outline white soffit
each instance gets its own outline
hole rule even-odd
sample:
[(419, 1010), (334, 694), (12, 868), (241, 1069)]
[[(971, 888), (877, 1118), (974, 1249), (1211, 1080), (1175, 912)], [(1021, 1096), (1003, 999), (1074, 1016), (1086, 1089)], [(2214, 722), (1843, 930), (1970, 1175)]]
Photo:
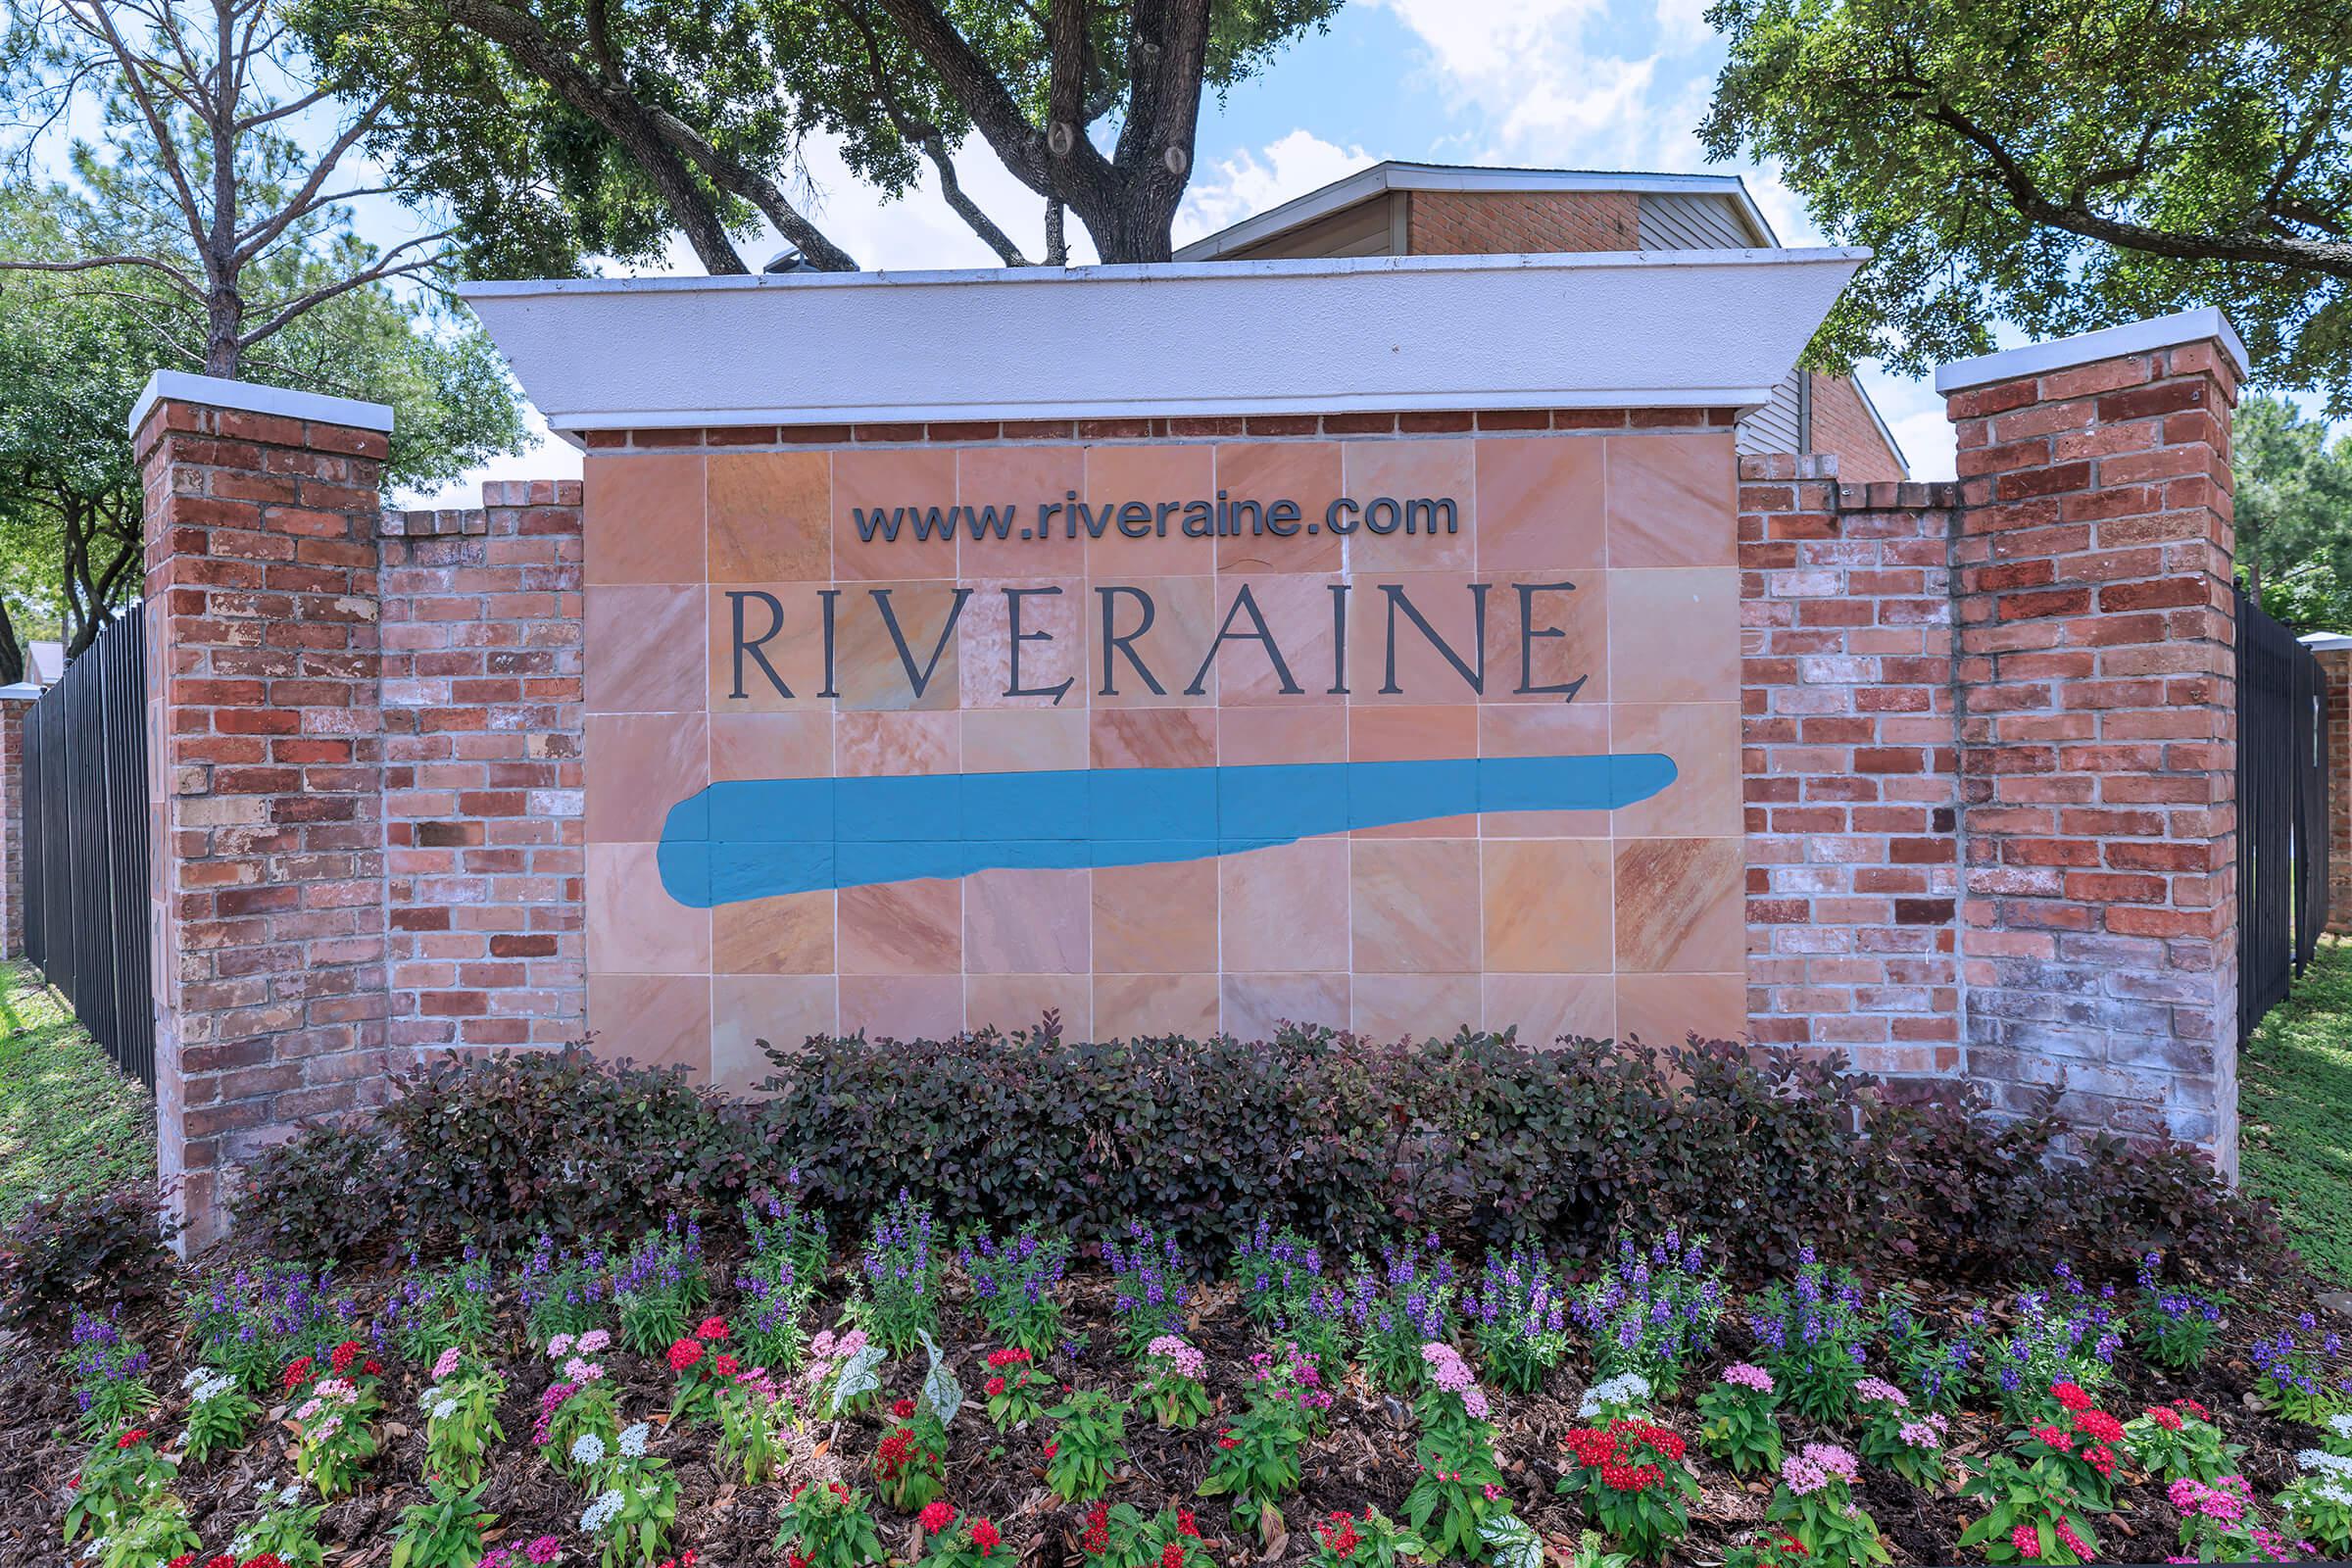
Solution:
[(2217, 339), (2233, 361), (2241, 379), (2250, 373), (2250, 359), (2241, 338), (2220, 308), (2205, 307), (1960, 361), (1936, 368), (1934, 385), (1939, 395), (2054, 371), (2108, 359)]
[(1821, 249), (1231, 262), (1082, 268), (472, 283), (459, 287), (557, 431), (730, 425), (1571, 407), (1756, 407), (1767, 401), (1868, 251)]

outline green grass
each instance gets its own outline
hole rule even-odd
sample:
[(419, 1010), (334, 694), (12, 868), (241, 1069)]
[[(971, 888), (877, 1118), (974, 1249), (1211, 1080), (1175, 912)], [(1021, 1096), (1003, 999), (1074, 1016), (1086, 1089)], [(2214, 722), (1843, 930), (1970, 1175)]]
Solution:
[(12, 1223), (36, 1197), (97, 1193), (128, 1179), (154, 1176), (154, 1102), (137, 1082), (122, 1075), (78, 1024), (63, 1002), (24, 964), (0, 963), (0, 1224)]
[(2241, 1167), (2244, 1188), (2274, 1203), (2293, 1243), (2318, 1274), (2352, 1289), (2352, 942), (2324, 938), (2314, 961), (2287, 1001), (2274, 1009), (2240, 1050)]

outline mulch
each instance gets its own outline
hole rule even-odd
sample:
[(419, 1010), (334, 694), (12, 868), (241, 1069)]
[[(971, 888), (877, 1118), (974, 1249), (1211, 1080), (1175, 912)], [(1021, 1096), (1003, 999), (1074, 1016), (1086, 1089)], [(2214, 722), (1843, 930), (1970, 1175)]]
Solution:
[[(1269, 1544), (1228, 1526), (1224, 1499), (1195, 1499), (1213, 1447), (1212, 1429), (1162, 1431), (1139, 1408), (1128, 1419), (1129, 1465), (1108, 1496), (1151, 1513), (1167, 1504), (1192, 1505), (1222, 1563), (1300, 1563), (1314, 1557), (1313, 1526), (1334, 1510), (1375, 1506), (1397, 1518), (1416, 1472), (1410, 1408), (1350, 1375), (1304, 1458), (1302, 1488), (1283, 1508), (1284, 1529)], [(2169, 1376), (2125, 1350), (2100, 1405), (2126, 1420), (2145, 1405), (2191, 1397), (2212, 1408), (2258, 1496), (2274, 1494), (2297, 1474), (2293, 1455), (2315, 1436), (2261, 1409), (2246, 1346), (2313, 1306), (2308, 1279), (2269, 1273), (2226, 1282), (2232, 1304), (2222, 1342), (2202, 1370)], [(67, 1564), (59, 1534), (79, 1455), (62, 1332), (18, 1334), (0, 1349), (0, 1563)], [(978, 1319), (951, 1298), (941, 1345), (972, 1401), (951, 1428), (947, 1496), (965, 1514), (992, 1517), (1026, 1568), (1059, 1568), (1077, 1562), (1086, 1507), (1062, 1504), (1043, 1487), (1042, 1431), (996, 1432), (978, 1405), (988, 1349)], [(671, 1549), (695, 1549), (698, 1568), (768, 1564), (787, 1482), (748, 1486), (717, 1469), (715, 1431), (707, 1426), (675, 1433), (659, 1424), (674, 1390), (667, 1364), (613, 1349), (601, 1357), (617, 1383), (623, 1419), (657, 1418), (654, 1450), (674, 1465), (682, 1498)], [(499, 1416), (509, 1439), (495, 1453), (482, 1502), (499, 1519), (493, 1541), (517, 1544), (551, 1533), (567, 1542), (566, 1563), (584, 1562), (576, 1520), (587, 1499), (540, 1459), (527, 1439), (551, 1367), (515, 1338), (501, 1363), (511, 1383)], [(422, 1499), (423, 1430), (415, 1408), (424, 1369), (391, 1364), (384, 1382), (380, 1451), (360, 1491), (335, 1502), (319, 1523), (332, 1568), (383, 1565), (402, 1507)], [(1508, 1490), (1521, 1515), (1564, 1554), (1585, 1527), (1572, 1501), (1553, 1493), (1590, 1367), (1573, 1354), (1532, 1396), (1495, 1396)], [(292, 1479), (282, 1408), (273, 1406), (248, 1446), (182, 1473), (175, 1486), (209, 1550), (220, 1550), (253, 1510), (257, 1488)], [(1979, 1510), (1950, 1484), (1932, 1493), (1866, 1466), (1861, 1495), (1900, 1563), (1954, 1562), (1958, 1537)], [(1732, 1541), (1760, 1522), (1770, 1484), (1740, 1480), (1691, 1446), (1703, 1493), (1674, 1562), (1719, 1563)], [(1099, 1348), (1044, 1364), (1057, 1380), (1126, 1391), (1134, 1375), (1117, 1353), (1105, 1277), (1074, 1270), (1064, 1287), (1067, 1327)], [(1209, 1355), (1209, 1390), (1225, 1412), (1244, 1401), (1250, 1352), (1264, 1347), (1224, 1285), (1198, 1293), (1192, 1338)], [(2114, 1560), (2160, 1561), (2176, 1546), (2174, 1515), (2156, 1484), (2119, 1486), (2115, 1513), (2098, 1520), (2104, 1545)], [(125, 1314), (123, 1330), (154, 1353), (154, 1386), (169, 1397), (148, 1425), (172, 1435), (184, 1408), (177, 1385), (190, 1360), (169, 1302)], [(814, 1456), (800, 1461), (793, 1478), (834, 1475), (871, 1491), (865, 1468), (885, 1420), (871, 1413), (813, 1426)], [(1748, 1336), (1736, 1311), (1726, 1317), (1716, 1359), (1687, 1377), (1684, 1399), (1664, 1409), (1666, 1424), (1690, 1437), (1698, 1425), (1690, 1402), (1718, 1365), (1745, 1353)], [(1950, 1451), (1963, 1457), (2000, 1447), (2006, 1429), (1992, 1410), (1970, 1408), (1953, 1418)], [(903, 1557), (915, 1547), (913, 1519), (874, 1503), (886, 1546)], [(888, 1396), (914, 1394), (924, 1372), (920, 1357), (882, 1368)], [(1905, 1281), (1928, 1310), (1961, 1311), (1976, 1298)], [(1811, 1429), (1783, 1412), (1789, 1446), (1814, 1440), (1852, 1444), (1854, 1434)], [(810, 1329), (832, 1322), (845, 1296), (840, 1279), (806, 1319)], [(713, 1257), (710, 1277), (723, 1281), (732, 1269)]]

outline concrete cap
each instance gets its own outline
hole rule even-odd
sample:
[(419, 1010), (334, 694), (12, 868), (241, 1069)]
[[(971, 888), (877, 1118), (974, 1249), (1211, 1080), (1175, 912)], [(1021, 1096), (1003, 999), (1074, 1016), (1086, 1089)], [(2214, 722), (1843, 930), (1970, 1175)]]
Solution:
[(133, 437), (156, 403), (166, 400), (389, 433), (394, 427), (394, 411), (386, 405), (160, 368), (152, 373), (129, 415), (128, 429)]
[(2124, 356), (2218, 340), (2235, 364), (2241, 377), (2250, 373), (2250, 361), (2242, 340), (2219, 307), (2206, 307), (1964, 360), (1938, 368), (1934, 378), (1936, 392), (1945, 394), (2023, 378)]

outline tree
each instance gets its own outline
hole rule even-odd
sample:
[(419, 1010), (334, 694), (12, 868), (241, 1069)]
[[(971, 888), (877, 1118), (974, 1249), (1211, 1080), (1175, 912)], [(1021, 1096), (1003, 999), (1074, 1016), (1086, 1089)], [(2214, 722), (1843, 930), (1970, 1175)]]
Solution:
[(2266, 610), (2300, 629), (2352, 630), (2346, 619), (2352, 594), (2352, 433), (2329, 440), (2325, 421), (2306, 418), (2294, 404), (2280, 397), (2247, 397), (2236, 411), (2232, 433), (2233, 497), (2239, 571)]
[[(70, 658), (88, 646), (109, 611), (137, 594), (143, 575), (142, 497), (126, 428), (129, 412), (154, 367), (199, 368), (208, 316), (196, 302), (139, 270), (108, 287), (92, 287), (86, 273), (19, 270), (0, 286), (0, 675), (22, 670), (22, 645), (7, 603), (35, 608), (61, 623)], [(450, 480), (491, 456), (519, 448), (524, 434), (510, 381), (486, 337), (428, 293), (400, 298), (378, 283), (338, 291), (246, 352), (245, 368), (281, 386), (386, 403), (396, 415), (386, 484), (422, 487)], [(78, 192), (53, 185), (0, 189), (0, 264), (56, 256), (89, 235), (119, 241), (102, 212)], [(289, 251), (266, 259), (253, 275), (275, 293), (298, 294), (333, 272), (338, 261)]]
[(1712, 159), (1744, 154), (1777, 164), (1825, 234), (1877, 252), (1814, 342), (1814, 362), (1838, 368), (1874, 355), (1908, 372), (1992, 347), (1989, 322), (2003, 318), (2036, 336), (2064, 334), (2197, 305), (2221, 305), (2246, 339), (2262, 375), (2276, 384), (2326, 388), (2335, 413), (2352, 409), (2352, 9), (2337, 0), (1719, 0), (1708, 15), (1731, 46), (1701, 136)]
[(140, 222), (118, 226), (110, 246), (82, 233), (75, 255), (1, 262), (0, 267), (56, 271), (139, 271), (203, 308), (203, 373), (237, 379), (246, 355), (306, 313), (358, 287), (426, 271), (438, 264), (446, 230), (416, 235), (382, 250), (348, 242), (348, 201), (380, 191), (338, 181), (342, 163), (384, 114), (383, 95), (354, 103), (341, 122), (308, 148), (289, 132), (327, 107), (332, 93), (309, 79), (305, 59), (269, 0), (9, 0), (9, 92), (31, 111), (32, 132), (17, 150), (26, 166), (47, 132), (66, 122), (79, 102), (94, 98), (103, 111), (108, 158), (82, 142), (73, 148), (78, 172), (114, 215), (135, 213)]
[(724, 0), (683, 7), (661, 0), (298, 0), (296, 23), (356, 102), (387, 93), (389, 109), (368, 143), (403, 183), (448, 203), (468, 232), (467, 266), (485, 274), (571, 273), (595, 253), (648, 260), (677, 231), (712, 274), (751, 270), (738, 246), (763, 220), (819, 269), (850, 270), (857, 264), (787, 198), (809, 135), (837, 137), (852, 171), (895, 198), (915, 187), (927, 164), (951, 208), (1009, 266), (1030, 257), (959, 185), (953, 158), (974, 129), (1044, 205), (1044, 261), (1062, 261), (1062, 210), (1077, 213), (1104, 261), (1166, 260), (1174, 213), (1190, 175), (1200, 93), (1241, 81), (1305, 27), (1322, 25), (1341, 0)]

